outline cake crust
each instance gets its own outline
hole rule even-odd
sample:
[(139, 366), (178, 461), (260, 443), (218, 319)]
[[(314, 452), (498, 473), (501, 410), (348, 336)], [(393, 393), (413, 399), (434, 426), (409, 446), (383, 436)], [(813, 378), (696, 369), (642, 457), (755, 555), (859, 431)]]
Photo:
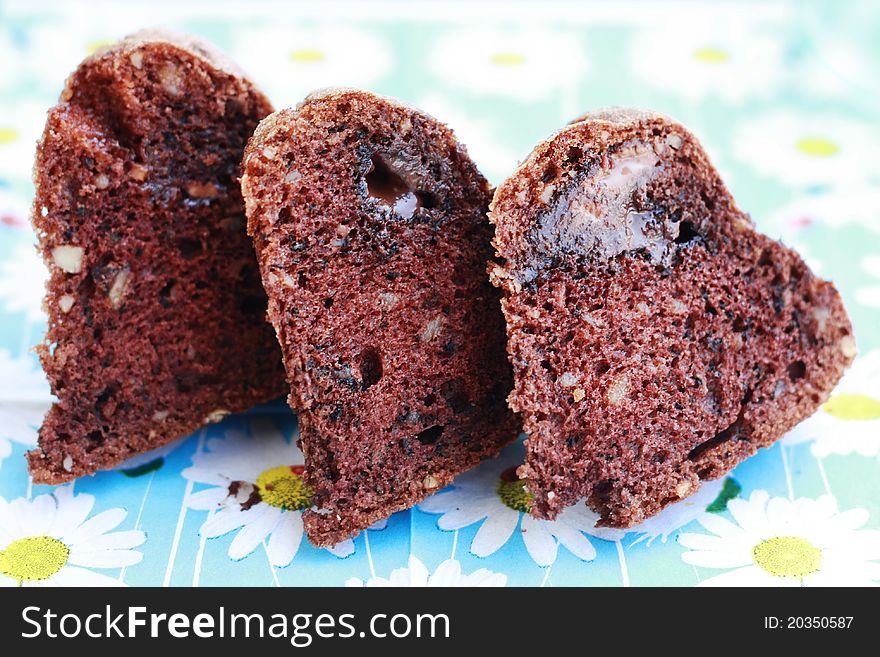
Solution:
[(260, 124), (246, 150), (242, 183), (248, 218), (269, 300), (269, 314), (281, 344), (290, 384), (290, 405), (299, 414), (302, 446), (306, 460), (305, 478), (312, 491), (315, 508), (304, 512), (305, 529), (315, 545), (332, 545), (445, 486), (457, 474), (496, 452), (518, 434), (517, 423), (504, 402), (513, 380), (504, 353), (504, 335), (498, 295), (485, 276), (485, 260), (491, 256), (491, 228), (485, 215), (490, 197), (489, 187), (449, 129), (431, 117), (398, 102), (358, 90), (334, 89), (312, 94), (298, 108), (276, 112)]
[(600, 525), (630, 527), (696, 491), (702, 480), (717, 478), (762, 447), (767, 447), (823, 403), (856, 353), (850, 322), (834, 285), (814, 276), (795, 252), (757, 232), (750, 218), (737, 206), (696, 139), (683, 126), (652, 112), (614, 108), (583, 115), (542, 143), (495, 193), (489, 217), (496, 226), (495, 246), (504, 264), (490, 264), (490, 279), (503, 291), (509, 354), (516, 380), (510, 406), (523, 416), (528, 457), (518, 473), (527, 480), (535, 516), (549, 518), (582, 499), (601, 515)]
[(252, 248), (247, 236), (237, 175), (243, 147), (259, 120), (272, 110), (268, 101), (225, 57), (208, 44), (192, 37), (154, 30), (137, 33), (87, 58), (68, 79), (58, 104), (50, 110), (33, 169), (36, 192), (32, 215), (41, 253), (50, 270), (45, 306), (50, 320), (45, 342), (36, 348), (57, 400), (39, 431), (39, 447), (27, 455), (34, 482), (56, 484), (120, 464), (126, 457), (152, 449), (227, 415), (279, 396), (286, 389), (280, 351), (265, 317), (266, 302)]

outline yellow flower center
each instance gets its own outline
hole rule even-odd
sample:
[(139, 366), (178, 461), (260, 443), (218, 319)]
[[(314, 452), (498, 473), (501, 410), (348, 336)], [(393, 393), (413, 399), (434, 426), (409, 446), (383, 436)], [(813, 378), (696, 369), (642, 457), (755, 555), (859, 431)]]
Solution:
[(494, 52), (490, 58), (492, 63), (501, 66), (518, 66), (523, 65), (526, 61), (525, 55), (515, 52)]
[(501, 473), (496, 489), (496, 493), (505, 505), (512, 510), (525, 513), (529, 512), (531, 506), (532, 494), (526, 490), (526, 480), (518, 479), (516, 475), (515, 468), (510, 468)]
[(795, 144), (795, 148), (803, 154), (815, 157), (831, 157), (838, 153), (840, 149), (836, 143), (826, 138), (813, 136), (809, 136), (798, 139)]
[(278, 466), (264, 471), (258, 476), (255, 482), (262, 501), (272, 506), (290, 511), (306, 509), (311, 505), (312, 492), (304, 482), (302, 478), (302, 466)]
[(289, 59), (293, 62), (311, 64), (323, 61), (326, 57), (324, 52), (320, 50), (312, 48), (305, 48), (296, 50), (290, 52)]
[(0, 145), (10, 144), (18, 140), (19, 136), (18, 132), (15, 128), (4, 126), (0, 126)]
[(729, 56), (727, 52), (716, 47), (703, 47), (693, 51), (692, 58), (699, 62), (709, 64), (720, 64), (725, 63), (729, 60)]
[(7, 546), (5, 550), (0, 551), (0, 573), (19, 582), (45, 580), (59, 572), (67, 563), (70, 551), (67, 545), (53, 537), (43, 535), (17, 539)]
[(104, 39), (97, 39), (90, 42), (86, 44), (86, 50), (87, 54), (94, 54), (97, 50), (111, 45), (115, 42), (111, 39)]
[(797, 536), (785, 536), (766, 539), (752, 549), (752, 558), (757, 565), (771, 575), (778, 577), (790, 577), (799, 579), (816, 572), (821, 568), (821, 550), (805, 539)]
[(822, 407), (823, 410), (834, 417), (841, 420), (870, 420), (880, 418), (880, 401), (867, 395), (856, 393), (843, 393), (832, 396)]

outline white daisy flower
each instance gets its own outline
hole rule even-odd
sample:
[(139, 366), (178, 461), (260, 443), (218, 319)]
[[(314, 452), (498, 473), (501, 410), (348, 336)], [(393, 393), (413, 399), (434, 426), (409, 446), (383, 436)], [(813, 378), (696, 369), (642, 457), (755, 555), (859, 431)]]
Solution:
[(874, 308), (880, 308), (880, 256), (876, 255), (869, 255), (862, 259), (861, 267), (866, 274), (875, 280), (867, 285), (856, 288), (855, 293), (855, 297), (858, 302), (866, 306)]
[(374, 33), (350, 26), (283, 26), (271, 27), (261, 26), (257, 28), (246, 27), (236, 30), (231, 54), (279, 107), (291, 106), (301, 101), (307, 94), (316, 89), (343, 86), (370, 88), (392, 71), (393, 60), (386, 42)]
[[(201, 527), (200, 535), (213, 538), (238, 530), (228, 550), (228, 556), (236, 561), (244, 558), (264, 543), (271, 565), (282, 567), (289, 565), (298, 551), (303, 535), (302, 510), (312, 507), (311, 492), (302, 479), (304, 458), (293, 437), (289, 442), (273, 424), (261, 419), (253, 419), (249, 434), (232, 429), (226, 431), (224, 438), (212, 438), (207, 443), (206, 450), (193, 456), (193, 465), (181, 473), (186, 479), (211, 486), (190, 496), (186, 504), (192, 509), (213, 511)], [(342, 559), (355, 551), (353, 540), (348, 539), (327, 550)], [(383, 529), (386, 521), (380, 521), (370, 529)]]
[(45, 315), (42, 308), (42, 300), (45, 293), (45, 282), (48, 277), (48, 271), (31, 243), (22, 242), (13, 248), (11, 255), (0, 263), (0, 307), (8, 314), (24, 312), (27, 320), (32, 322), (45, 321)]
[(811, 442), (811, 451), (816, 457), (823, 458), (832, 454), (843, 455), (858, 454), (863, 456), (880, 458), (880, 351), (873, 351), (857, 359), (841, 380), (829, 399), (816, 413), (789, 432), (783, 440), (785, 446)]
[(29, 356), (13, 357), (8, 351), (0, 349), (0, 467), (5, 458), (11, 454), (13, 441), (28, 447), (35, 446), (37, 438), (37, 431), (52, 401), (48, 383), (42, 371)]
[(459, 141), (465, 145), (469, 154), (480, 170), (492, 184), (498, 183), (506, 178), (518, 164), (518, 158), (515, 152), (495, 139), (495, 127), (489, 119), (475, 119), (467, 115), (444, 97), (437, 94), (432, 94), (421, 99), (418, 106), (436, 117), (453, 129)]
[(783, 60), (783, 44), (778, 37), (762, 31), (761, 25), (753, 21), (706, 19), (691, 20), (649, 22), (633, 36), (629, 54), (630, 66), (637, 78), (648, 86), (661, 89), (693, 102), (708, 98), (720, 99), (732, 103), (741, 103), (750, 99), (769, 95), (778, 89), (785, 71)]
[(392, 571), (389, 578), (373, 577), (366, 581), (356, 578), (346, 579), (345, 586), (352, 587), (506, 587), (507, 575), (500, 573), (495, 573), (486, 569), (479, 569), (468, 575), (462, 573), (460, 562), (454, 559), (448, 559), (442, 562), (433, 573), (429, 573), (427, 568), (415, 555), (410, 555), (407, 567), (399, 568)]
[(555, 561), (559, 543), (582, 560), (589, 561), (595, 558), (596, 550), (584, 534), (593, 532), (597, 515), (581, 504), (567, 508), (553, 521), (537, 519), (529, 514), (530, 494), (525, 490), (523, 481), (517, 478), (515, 470), (522, 462), (522, 446), (518, 444), (506, 449), (497, 459), (485, 462), (477, 468), (458, 476), (452, 486), (423, 501), (418, 507), (424, 512), (440, 514), (437, 524), (440, 529), (449, 531), (461, 529), (475, 523), (481, 523), (470, 547), (470, 552), (479, 557), (489, 556), (501, 548), (517, 533), (521, 536), (529, 556), (540, 566), (548, 566)]
[(575, 88), (588, 69), (587, 58), (578, 37), (568, 32), (534, 28), (527, 29), (506, 27), (469, 29), (448, 32), (437, 39), (429, 55), (428, 66), (433, 73), (452, 87), (463, 89), (474, 94), (506, 96), (524, 101), (542, 100), (560, 91), (569, 91)]
[(835, 114), (820, 114), (778, 110), (746, 120), (734, 130), (732, 141), (734, 155), (761, 174), (793, 187), (806, 187), (813, 186), (849, 189), (869, 187), (880, 174), (880, 160), (875, 156), (880, 148), (880, 130), (874, 125), (853, 119), (845, 119)]
[(681, 555), (684, 562), (705, 568), (724, 569), (723, 573), (702, 581), (700, 586), (872, 586), (880, 579), (880, 530), (861, 529), (869, 519), (866, 509), (858, 508), (840, 512), (833, 496), (824, 495), (815, 500), (801, 497), (795, 501), (779, 497), (771, 498), (765, 490), (755, 490), (748, 500), (735, 498), (727, 504), (734, 522), (719, 515), (707, 513), (698, 520), (710, 534), (684, 533), (679, 536), (678, 542), (689, 550)]
[(56, 488), (53, 494), (40, 495), (31, 501), (21, 497), (9, 502), (0, 496), (0, 586), (123, 586), (117, 578), (96, 572), (91, 568), (106, 569), (126, 567), (142, 561), (142, 553), (133, 549), (145, 542), (144, 532), (137, 530), (111, 531), (123, 522), (127, 514), (123, 508), (113, 508), (89, 517), (96, 499), (88, 494), (74, 494), (71, 486)]

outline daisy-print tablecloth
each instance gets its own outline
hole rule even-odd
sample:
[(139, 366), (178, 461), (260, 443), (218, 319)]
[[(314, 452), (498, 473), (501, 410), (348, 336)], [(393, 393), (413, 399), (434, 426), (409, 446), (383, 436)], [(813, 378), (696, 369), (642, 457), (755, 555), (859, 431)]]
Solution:
[[(381, 586), (754, 585), (781, 586), (868, 585), (880, 583), (880, 67), (880, 8), (871, 2), (607, 3), (348, 2), (302, 6), (265, 2), (29, 2), (0, 2), (0, 585), (276, 585)], [(119, 468), (60, 487), (33, 486), (23, 460), (52, 397), (30, 347), (40, 341), (46, 324), (40, 302), (46, 272), (35, 254), (28, 219), (34, 142), (66, 76), (88, 52), (133, 30), (158, 24), (203, 35), (231, 54), (281, 108), (295, 103), (316, 86), (353, 85), (404, 98), (452, 125), (486, 175), (497, 184), (537, 142), (584, 110), (614, 104), (643, 106), (667, 112), (699, 135), (737, 199), (764, 231), (801, 250), (813, 269), (837, 283), (853, 319), (860, 355), (830, 400), (788, 436), (689, 498), (630, 531), (597, 529), (595, 514), (580, 504), (550, 522), (528, 516), (529, 495), (512, 474), (524, 455), (518, 443), (408, 512), (399, 513), (331, 549), (315, 549), (304, 538), (300, 511), (311, 503), (301, 478), (303, 457), (296, 445), (297, 419), (279, 402), (223, 421)]]

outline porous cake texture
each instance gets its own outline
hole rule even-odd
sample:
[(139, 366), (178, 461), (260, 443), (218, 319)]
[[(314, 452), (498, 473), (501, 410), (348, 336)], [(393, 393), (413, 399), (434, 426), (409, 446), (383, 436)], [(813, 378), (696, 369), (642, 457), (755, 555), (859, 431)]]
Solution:
[(518, 471), (531, 495), (534, 515), (553, 519), (564, 507), (585, 498), (606, 526), (629, 527), (696, 491), (703, 480), (718, 478), (762, 447), (767, 447), (824, 402), (856, 352), (849, 318), (833, 285), (816, 277), (794, 251), (757, 232), (750, 218), (737, 206), (694, 136), (680, 125), (660, 115), (634, 110), (605, 110), (585, 115), (540, 144), (494, 195), (490, 216), (496, 227), (495, 246), (504, 263), (490, 266), (492, 281), (503, 291), (509, 354), (516, 380), (510, 407), (523, 415), (528, 460)]
[(281, 345), (290, 385), (289, 405), (299, 413), (306, 480), (317, 508), (304, 513), (305, 530), (315, 545), (332, 545), (396, 511), (410, 507), (517, 436), (518, 427), (504, 400), (512, 388), (512, 375), (505, 356), (503, 323), (498, 293), (489, 282), (484, 268), (491, 255), (491, 228), (486, 216), (490, 195), (489, 187), (448, 127), (416, 109), (358, 90), (331, 90), (310, 95), (299, 107), (274, 113), (260, 124), (245, 153), (242, 183), (250, 233), (254, 239), (269, 304), (269, 314)]
[(50, 323), (45, 342), (37, 348), (57, 401), (49, 411), (39, 432), (39, 447), (27, 455), (34, 482), (55, 484), (117, 465), (127, 457), (160, 446), (199, 427), (283, 394), (286, 388), (280, 350), (265, 316), (266, 302), (252, 245), (246, 233), (238, 176), (244, 146), (260, 119), (272, 111), (268, 101), (238, 70), (209, 46), (192, 38), (157, 32), (141, 32), (87, 58), (68, 79), (58, 104), (50, 110), (33, 169), (36, 188), (33, 219), (41, 252), (51, 272), (45, 303)]

